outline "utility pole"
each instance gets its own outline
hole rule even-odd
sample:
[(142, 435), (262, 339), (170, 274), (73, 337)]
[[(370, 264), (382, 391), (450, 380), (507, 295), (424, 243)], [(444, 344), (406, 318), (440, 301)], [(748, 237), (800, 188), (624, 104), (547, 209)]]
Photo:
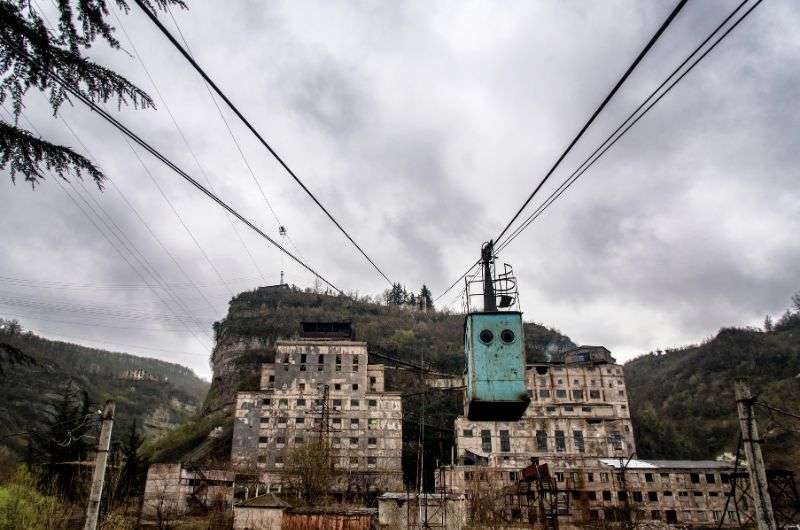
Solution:
[(755, 401), (752, 397), (749, 385), (745, 379), (737, 378), (735, 382), (735, 394), (743, 444), (748, 465), (747, 466), (755, 506), (754, 506), (757, 525), (759, 530), (776, 530), (776, 524), (772, 507), (764, 463), (760, 445), (762, 441), (759, 436), (758, 429), (754, 415), (753, 406)]
[(101, 501), (112, 431), (115, 411), (115, 402), (109, 399), (105, 404), (103, 412), (101, 429), (99, 441), (95, 459), (95, 466), (87, 509), (84, 530), (96, 530), (98, 521), (99, 509)]

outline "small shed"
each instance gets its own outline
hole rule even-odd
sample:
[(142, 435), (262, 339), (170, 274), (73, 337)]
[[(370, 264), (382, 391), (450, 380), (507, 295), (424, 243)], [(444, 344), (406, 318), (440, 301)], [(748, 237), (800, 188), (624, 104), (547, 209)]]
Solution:
[(447, 530), (463, 530), (467, 525), (467, 513), (466, 498), (464, 494), (448, 493), (426, 493), (418, 494), (413, 492), (403, 493), (396, 493), (388, 492), (380, 496), (378, 500), (379, 514), (379, 529), (390, 529), (415, 527), (426, 527), (441, 528)]
[(242, 502), (234, 506), (234, 519), (233, 526), (234, 530), (281, 530), (283, 522), (283, 513), (290, 505), (273, 494), (269, 493)]
[(328, 506), (326, 507), (301, 507), (288, 509), (284, 514), (282, 530), (369, 530), (374, 527), (373, 522), (377, 515), (377, 509), (343, 506)]

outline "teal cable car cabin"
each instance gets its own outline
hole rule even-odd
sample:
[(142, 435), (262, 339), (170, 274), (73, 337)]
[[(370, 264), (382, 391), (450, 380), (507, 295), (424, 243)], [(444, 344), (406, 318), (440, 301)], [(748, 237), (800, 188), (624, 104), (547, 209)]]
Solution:
[(482, 248), (482, 258), (484, 270), (483, 289), (484, 311), (468, 312), (465, 318), (464, 331), (464, 343), (466, 362), (466, 406), (468, 419), (475, 421), (515, 421), (520, 419), (530, 403), (525, 377), (525, 346), (522, 313), (518, 311), (497, 311), (497, 295), (501, 299), (500, 307), (508, 307), (517, 299), (510, 297), (511, 290), (508, 286), (511, 281), (516, 295), (516, 282), (511, 275), (510, 266), (497, 280), (492, 276), (493, 248), (491, 241)]
[(465, 319), (466, 384), (467, 402), (467, 417), (474, 421), (515, 421), (521, 418), (530, 403), (525, 380), (525, 363), (524, 338), (521, 312), (477, 312), (468, 314)]

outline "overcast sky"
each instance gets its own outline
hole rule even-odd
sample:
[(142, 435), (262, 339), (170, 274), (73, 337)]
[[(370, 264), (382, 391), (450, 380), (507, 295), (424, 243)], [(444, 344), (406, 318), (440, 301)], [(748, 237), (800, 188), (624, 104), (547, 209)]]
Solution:
[[(478, 257), (481, 243), (497, 234), (671, 10), (674, 2), (224, 2), (190, 0), (190, 10), (175, 15), (197, 59), (360, 244), (391, 277), (417, 290), (424, 281), (437, 295)], [(767, 0), (590, 171), (500, 256), (518, 271), (524, 317), (557, 328), (580, 344), (605, 344), (621, 361), (651, 350), (700, 342), (724, 326), (760, 325), (767, 313), (779, 316), (800, 284), (800, 188), (798, 183), (800, 107), (800, 4), (792, 0)], [(89, 183), (66, 188), (83, 211), (52, 178), (34, 190), (22, 182), (0, 181), (0, 313), (45, 336), (179, 362), (208, 378), (209, 336), (186, 332), (185, 314), (198, 318), (204, 330), (224, 316), (231, 293), (278, 281), (282, 268), (289, 283), (313, 287), (312, 278), (242, 226), (236, 226), (245, 248), (221, 210), (148, 155), (138, 154), (198, 242), (197, 247), (121, 135), (77, 103), (61, 112), (85, 147), (51, 114), (45, 100), (31, 93), (25, 114), (45, 137), (90, 154), (115, 182), (100, 193)], [(175, 161), (274, 236), (286, 242), (342, 290), (378, 295), (387, 285), (226, 108), (224, 112), (274, 210), (293, 241), (280, 238), (276, 224), (200, 79), (135, 6), (122, 20), (133, 44), (120, 32), (124, 52), (93, 47), (95, 59), (118, 70), (154, 96), (159, 110), (121, 109), (119, 117)], [(739, 1), (693, 0), (687, 6), (543, 190), (544, 198)], [(144, 258), (136, 258), (98, 233), (107, 226), (87, 212), (84, 200), (100, 213), (96, 200)], [(202, 168), (184, 142), (136, 56), (145, 62)], [(205, 301), (152, 236), (150, 229), (202, 291)], [(182, 305), (145, 285), (164, 280)], [(152, 280), (144, 268), (153, 266), (161, 278)], [(119, 191), (148, 224), (145, 228)]]

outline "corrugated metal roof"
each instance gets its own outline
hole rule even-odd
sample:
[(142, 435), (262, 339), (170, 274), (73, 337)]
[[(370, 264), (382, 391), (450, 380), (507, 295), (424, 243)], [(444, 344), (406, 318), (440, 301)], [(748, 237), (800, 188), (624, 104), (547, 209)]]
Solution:
[(284, 501), (273, 494), (269, 493), (241, 502), (235, 506), (244, 507), (269, 508), (286, 508), (290, 507), (290, 504)]
[(732, 464), (726, 462), (710, 460), (642, 460), (632, 459), (629, 461), (625, 459), (600, 459), (601, 463), (618, 469), (622, 467), (629, 469), (721, 469), (733, 468)]

